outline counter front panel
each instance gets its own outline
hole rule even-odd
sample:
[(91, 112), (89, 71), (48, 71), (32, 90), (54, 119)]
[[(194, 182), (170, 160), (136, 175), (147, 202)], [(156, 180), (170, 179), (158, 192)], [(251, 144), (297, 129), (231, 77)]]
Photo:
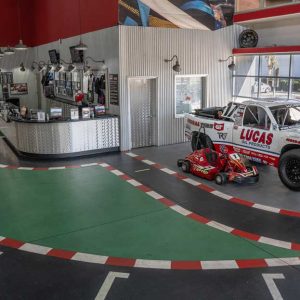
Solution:
[(20, 152), (24, 154), (35, 155), (64, 156), (63, 157), (87, 154), (91, 152), (105, 152), (119, 149), (119, 118), (111, 116), (97, 119), (86, 120), (71, 122), (54, 122), (46, 123), (15, 121), (9, 123), (5, 123), (5, 128), (2, 130), (8, 141)]

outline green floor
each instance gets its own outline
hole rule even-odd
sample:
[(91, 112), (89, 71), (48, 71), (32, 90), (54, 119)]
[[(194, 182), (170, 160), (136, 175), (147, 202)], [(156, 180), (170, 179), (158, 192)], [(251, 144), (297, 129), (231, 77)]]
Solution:
[(179, 215), (101, 167), (90, 167), (90, 168), (49, 171), (38, 171), (0, 170), (0, 235), (24, 241), (55, 248), (112, 256), (150, 259), (195, 260), (242, 259), (298, 256), (300, 252), (286, 250), (261, 244), (227, 234)]

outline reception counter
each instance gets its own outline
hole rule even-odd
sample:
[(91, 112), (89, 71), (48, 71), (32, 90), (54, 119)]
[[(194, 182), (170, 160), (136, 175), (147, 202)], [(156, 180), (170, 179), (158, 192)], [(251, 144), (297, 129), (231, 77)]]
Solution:
[(115, 116), (105, 116), (93, 119), (72, 121), (59, 121), (41, 122), (26, 120), (21, 120), (12, 118), (8, 123), (0, 118), (0, 127), (8, 143), (18, 152), (23, 155), (42, 158), (63, 158), (88, 155), (119, 150), (119, 118)]

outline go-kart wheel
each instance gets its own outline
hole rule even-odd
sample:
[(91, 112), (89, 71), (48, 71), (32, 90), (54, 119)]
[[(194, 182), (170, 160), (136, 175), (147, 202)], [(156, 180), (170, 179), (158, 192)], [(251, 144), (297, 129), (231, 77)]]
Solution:
[(183, 161), (184, 160), (180, 159), (178, 160), (177, 161), (177, 165), (180, 169), (182, 167)]
[(182, 166), (181, 167), (183, 172), (188, 173), (190, 172), (191, 165), (189, 161), (186, 160), (182, 162)]
[(290, 189), (296, 191), (300, 191), (300, 149), (295, 149), (287, 152), (283, 154), (280, 160), (279, 166), (278, 170), (281, 181)]
[(225, 184), (227, 181), (227, 175), (223, 173), (220, 173), (216, 175), (215, 180), (216, 184), (221, 185)]

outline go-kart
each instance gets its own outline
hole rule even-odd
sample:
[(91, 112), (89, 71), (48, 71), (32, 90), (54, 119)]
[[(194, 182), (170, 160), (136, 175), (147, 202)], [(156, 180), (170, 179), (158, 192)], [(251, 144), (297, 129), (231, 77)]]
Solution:
[(176, 164), (186, 173), (190, 173), (202, 178), (209, 180), (214, 180), (219, 186), (228, 182), (245, 183), (256, 183), (259, 179), (259, 174), (257, 168), (251, 165), (247, 159), (234, 152), (223, 153), (219, 153), (209, 148), (204, 148), (206, 149), (197, 150), (190, 154), (184, 159), (179, 159)]

